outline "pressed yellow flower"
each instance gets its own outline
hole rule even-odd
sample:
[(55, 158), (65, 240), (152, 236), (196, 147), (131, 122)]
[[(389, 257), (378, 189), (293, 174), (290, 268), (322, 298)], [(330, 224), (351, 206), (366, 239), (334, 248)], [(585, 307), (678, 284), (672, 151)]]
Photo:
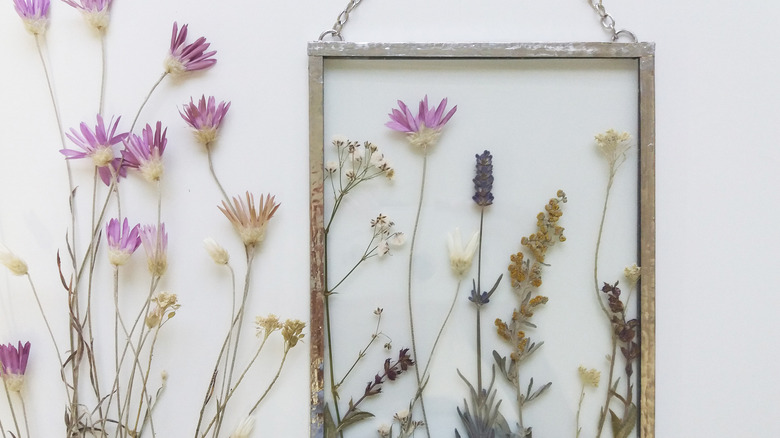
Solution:
[(272, 332), (282, 329), (282, 324), (279, 320), (277, 316), (273, 314), (269, 314), (267, 317), (257, 316), (255, 319), (256, 330), (256, 334), (258, 337), (262, 336), (266, 339)]
[(246, 194), (246, 203), (241, 197), (233, 197), (233, 206), (229, 205), (227, 202), (223, 201), (221, 206), (218, 207), (232, 223), (245, 245), (252, 246), (259, 244), (264, 240), (267, 223), (273, 216), (280, 204), (275, 203), (275, 197), (270, 195), (260, 196), (259, 209), (255, 205), (254, 196), (247, 191)]
[(16, 255), (4, 247), (5, 246), (0, 245), (0, 262), (8, 268), (12, 274), (19, 276), (26, 275), (28, 272), (28, 267), (26, 263), (20, 258)]
[(633, 264), (624, 269), (624, 275), (630, 286), (634, 286), (639, 279), (641, 274), (641, 268), (636, 265), (637, 264)]
[(299, 320), (292, 320), (288, 319), (285, 322), (281, 332), (286, 344), (286, 349), (288, 350), (293, 347), (297, 344), (299, 340), (303, 339), (304, 335), (302, 332), (303, 328), (305, 328), (305, 323)]
[(151, 299), (151, 302), (155, 303), (155, 307), (149, 312), (145, 320), (147, 327), (151, 329), (159, 326), (163, 322), (163, 318), (168, 310), (172, 311), (168, 314), (168, 318), (172, 318), (176, 311), (180, 306), (177, 300), (177, 295), (167, 292), (161, 291), (156, 296)]
[(578, 369), (579, 376), (581, 381), (584, 386), (598, 387), (600, 379), (600, 372), (595, 369), (588, 369), (581, 365), (580, 365)]

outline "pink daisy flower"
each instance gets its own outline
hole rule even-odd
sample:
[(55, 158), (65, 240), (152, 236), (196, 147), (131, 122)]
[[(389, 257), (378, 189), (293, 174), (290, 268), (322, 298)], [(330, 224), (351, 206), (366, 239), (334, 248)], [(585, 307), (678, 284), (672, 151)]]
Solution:
[(217, 136), (217, 131), (223, 119), (230, 107), (231, 103), (222, 101), (217, 105), (214, 97), (210, 96), (207, 101), (204, 94), (196, 105), (192, 99), (190, 103), (184, 105), (180, 114), (185, 121), (195, 130), (195, 135), (198, 142), (202, 144), (207, 145), (216, 140)]
[(21, 342), (18, 342), (18, 348), (9, 343), (6, 345), (0, 345), (0, 362), (2, 365), (2, 377), (5, 381), (8, 390), (14, 392), (19, 392), (22, 387), (30, 350), (30, 342), (26, 342), (23, 346)]
[(109, 260), (113, 265), (118, 266), (125, 264), (128, 259), (141, 243), (140, 233), (140, 225), (136, 224), (131, 230), (126, 217), (123, 221), (121, 227), (118, 219), (112, 218), (106, 226), (106, 236), (108, 247), (108, 254)]
[(107, 28), (109, 20), (109, 14), (108, 10), (112, 0), (79, 0), (79, 4), (72, 0), (61, 0), (65, 3), (81, 11), (89, 24), (96, 29), (100, 31), (104, 31)]
[(43, 34), (48, 24), (48, 17), (50, 2), (49, 0), (13, 0), (16, 11), (23, 21), (26, 29), (31, 33), (35, 35)]
[(98, 168), (99, 175), (105, 184), (109, 186), (113, 173), (119, 177), (126, 176), (126, 169), (120, 166), (121, 160), (114, 156), (113, 146), (123, 141), (128, 133), (116, 133), (120, 117), (109, 122), (107, 127), (102, 117), (99, 113), (94, 131), (89, 128), (83, 121), (78, 132), (74, 127), (65, 135), (82, 150), (63, 149), (59, 150), (68, 159), (91, 158), (93, 162)]
[(164, 170), (162, 159), (162, 155), (165, 149), (167, 142), (167, 128), (163, 131), (161, 122), (157, 121), (154, 131), (148, 123), (143, 130), (141, 136), (132, 134), (125, 138), (124, 142), (125, 148), (121, 152), (125, 166), (138, 169), (146, 180), (151, 182), (160, 180)]
[(407, 133), (410, 143), (414, 146), (424, 149), (434, 144), (438, 138), (442, 127), (447, 123), (457, 110), (457, 106), (453, 107), (450, 111), (445, 114), (447, 103), (447, 98), (442, 99), (438, 106), (429, 107), (427, 95), (420, 101), (417, 116), (413, 115), (407, 105), (403, 101), (398, 101), (399, 109), (393, 109), (389, 115), (390, 121), (386, 123), (387, 127), (396, 131)]

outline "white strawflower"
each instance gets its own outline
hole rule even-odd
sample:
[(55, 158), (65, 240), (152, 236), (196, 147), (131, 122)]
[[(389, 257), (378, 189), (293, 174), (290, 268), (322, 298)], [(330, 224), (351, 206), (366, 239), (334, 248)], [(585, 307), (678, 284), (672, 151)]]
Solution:
[(204, 239), (203, 243), (205, 248), (209, 255), (216, 264), (227, 265), (229, 261), (229, 253), (212, 238), (208, 238)]
[(254, 418), (252, 416), (248, 416), (242, 421), (230, 436), (230, 438), (248, 438), (253, 430), (255, 422)]
[(641, 273), (641, 268), (634, 264), (629, 266), (624, 269), (624, 275), (628, 282), (631, 286), (635, 285), (640, 277)]
[(452, 268), (457, 277), (462, 277), (471, 267), (472, 261), (476, 251), (478, 242), (479, 235), (478, 231), (474, 232), (465, 247), (463, 245), (460, 231), (457, 227), (453, 233), (448, 234), (448, 243), (449, 255)]

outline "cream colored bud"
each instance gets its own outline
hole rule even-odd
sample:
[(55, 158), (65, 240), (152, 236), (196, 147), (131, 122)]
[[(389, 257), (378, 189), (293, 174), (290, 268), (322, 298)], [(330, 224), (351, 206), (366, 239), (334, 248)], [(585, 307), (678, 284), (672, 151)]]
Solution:
[(229, 261), (229, 253), (212, 238), (208, 238), (204, 239), (203, 243), (205, 248), (209, 255), (216, 264), (223, 265), (227, 265)]
[(0, 262), (4, 265), (10, 270), (12, 274), (19, 276), (27, 275), (28, 271), (28, 267), (26, 263), (20, 258), (2, 246), (0, 246)]

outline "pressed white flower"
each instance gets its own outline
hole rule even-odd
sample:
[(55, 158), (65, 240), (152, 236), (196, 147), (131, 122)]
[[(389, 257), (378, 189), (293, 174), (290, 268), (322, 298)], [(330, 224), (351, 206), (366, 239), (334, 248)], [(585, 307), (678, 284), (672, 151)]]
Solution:
[(242, 421), (230, 436), (230, 438), (248, 438), (253, 430), (255, 422), (254, 417), (248, 416)]
[(329, 161), (325, 164), (324, 168), (326, 172), (330, 174), (335, 173), (338, 169), (338, 163), (335, 161)]
[(629, 141), (631, 137), (627, 132), (618, 132), (610, 128), (609, 130), (601, 134), (596, 135), (595, 138), (599, 149), (607, 159), (610, 166), (610, 172), (614, 173), (617, 169), (626, 159), (626, 153), (630, 147)]
[(405, 243), (406, 239), (406, 235), (402, 232), (395, 232), (387, 241), (390, 246), (397, 247), (401, 246)]
[(19, 276), (26, 275), (28, 272), (28, 267), (26, 263), (20, 258), (2, 245), (0, 245), (0, 262), (4, 265), (10, 270), (12, 274)]
[(381, 424), (378, 428), (377, 430), (380, 437), (385, 438), (391, 437), (390, 436), (391, 432), (391, 428), (389, 425), (385, 424)]
[(466, 246), (463, 246), (460, 230), (457, 227), (454, 232), (448, 235), (448, 245), (450, 261), (453, 271), (457, 277), (462, 277), (471, 267), (472, 261), (476, 251), (478, 242), (479, 235), (478, 231), (474, 232)]
[(387, 240), (383, 240), (381, 241), (380, 241), (377, 247), (377, 255), (381, 257), (389, 253), (390, 249), (389, 245)]
[(403, 422), (408, 418), (410, 414), (409, 410), (405, 409), (396, 413), (394, 417), (397, 421)]
[(332, 139), (332, 144), (337, 147), (341, 147), (348, 144), (349, 140), (346, 136), (342, 135), (334, 135)]
[(628, 282), (631, 286), (635, 285), (639, 279), (641, 274), (641, 268), (636, 265), (637, 264), (633, 264), (624, 269), (624, 275)]
[(203, 240), (204, 247), (209, 255), (216, 264), (223, 265), (227, 265), (229, 261), (229, 253), (212, 238), (209, 237)]

